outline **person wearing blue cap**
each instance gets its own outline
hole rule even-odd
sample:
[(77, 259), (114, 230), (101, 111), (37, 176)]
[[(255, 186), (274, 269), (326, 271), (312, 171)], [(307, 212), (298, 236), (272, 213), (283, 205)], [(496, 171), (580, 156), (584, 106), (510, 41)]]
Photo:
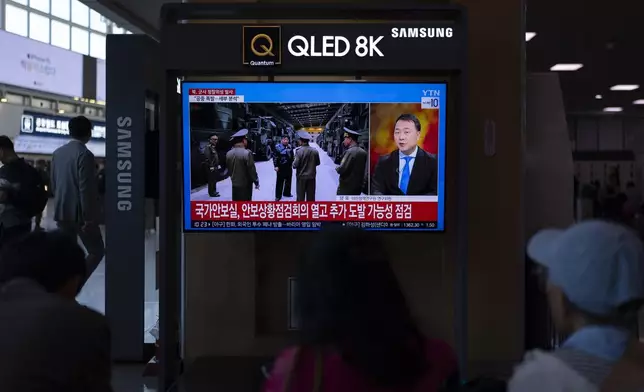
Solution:
[(230, 176), (232, 184), (232, 201), (252, 201), (253, 185), (255, 185), (255, 189), (259, 189), (259, 181), (252, 152), (247, 149), (247, 139), (248, 129), (243, 129), (232, 135), (231, 140), (233, 147), (226, 155), (226, 163)]
[(340, 164), (335, 170), (339, 175), (339, 183), (337, 191), (337, 195), (360, 195), (362, 192), (365, 175), (368, 156), (366, 151), (358, 145), (359, 133), (350, 129), (344, 127), (343, 144), (346, 149)]
[(319, 152), (308, 144), (312, 138), (308, 132), (301, 130), (297, 132), (301, 146), (297, 148), (292, 168), (296, 169), (296, 189), (297, 201), (315, 201), (316, 183), (317, 168), (320, 164)]
[[(593, 391), (607, 390), (606, 382), (636, 380), (639, 373), (639, 387), (644, 387), (644, 351), (631, 332), (637, 320), (637, 315), (644, 302), (644, 247), (638, 236), (627, 227), (601, 220), (588, 220), (572, 226), (565, 230), (550, 229), (539, 232), (528, 243), (527, 254), (541, 268), (546, 285), (546, 293), (555, 327), (560, 334), (569, 336), (559, 349), (551, 353), (537, 350), (529, 353), (523, 363), (517, 368), (508, 388), (510, 392), (553, 391)], [(618, 376), (613, 375), (616, 369), (624, 369), (624, 362), (633, 366)], [(610, 390), (632, 390), (611, 387)]]

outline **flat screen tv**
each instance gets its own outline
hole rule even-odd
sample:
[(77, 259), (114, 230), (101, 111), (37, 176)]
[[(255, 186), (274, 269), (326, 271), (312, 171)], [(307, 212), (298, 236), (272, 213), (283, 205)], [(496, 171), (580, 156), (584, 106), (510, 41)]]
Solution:
[(405, 231), (444, 231), (446, 111), (447, 85), (443, 83), (384, 83), (362, 82), (326, 83), (320, 82), (184, 82), (182, 86), (184, 227), (187, 231), (243, 230), (316, 230), (328, 222), (376, 230)]

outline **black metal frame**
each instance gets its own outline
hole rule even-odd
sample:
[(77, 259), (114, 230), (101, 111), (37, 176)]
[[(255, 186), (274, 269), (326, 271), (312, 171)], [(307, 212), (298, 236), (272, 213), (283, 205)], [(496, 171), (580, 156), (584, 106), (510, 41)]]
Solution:
[[(237, 70), (216, 70), (217, 63), (213, 61), (213, 69), (208, 72), (191, 70), (189, 64), (181, 69), (171, 69), (164, 63), (166, 84), (163, 109), (165, 117), (161, 127), (160, 148), (160, 291), (160, 308), (161, 362), (159, 378), (159, 390), (165, 391), (176, 382), (180, 368), (177, 348), (179, 341), (178, 329), (181, 311), (182, 245), (183, 219), (180, 148), (182, 144), (180, 128), (176, 126), (181, 111), (176, 102), (176, 77), (220, 74), (228, 76), (267, 76), (271, 82), (275, 75), (330, 75), (338, 72), (325, 73), (323, 69), (313, 72), (295, 72), (279, 68), (241, 68)], [(342, 4), (342, 8), (335, 4), (253, 4), (165, 4), (161, 11), (162, 26), (161, 43), (163, 52), (168, 49), (166, 39), (178, 31), (192, 31), (197, 35), (208, 31), (214, 25), (185, 23), (189, 21), (210, 20), (217, 26), (216, 21), (247, 20), (251, 23), (255, 20), (328, 20), (366, 22), (425, 21), (429, 22), (458, 21), (460, 29), (467, 30), (466, 11), (460, 6), (419, 3), (415, 4)], [(451, 233), (454, 242), (449, 245), (455, 249), (456, 267), (455, 296), (455, 339), (462, 374), (466, 374), (467, 342), (467, 235), (467, 183), (468, 129), (466, 119), (468, 90), (467, 47), (458, 50), (463, 64), (457, 69), (433, 69), (428, 65), (428, 71), (410, 72), (404, 69), (384, 72), (365, 69), (347, 69), (343, 74), (354, 74), (357, 80), (366, 75), (381, 76), (449, 78), (448, 111), (448, 129), (455, 131), (458, 144), (450, 151), (457, 152), (458, 160), (450, 161), (449, 172), (457, 177), (457, 191), (446, 204), (457, 218)], [(218, 43), (201, 38), (197, 40), (204, 51), (217, 51), (212, 47)]]

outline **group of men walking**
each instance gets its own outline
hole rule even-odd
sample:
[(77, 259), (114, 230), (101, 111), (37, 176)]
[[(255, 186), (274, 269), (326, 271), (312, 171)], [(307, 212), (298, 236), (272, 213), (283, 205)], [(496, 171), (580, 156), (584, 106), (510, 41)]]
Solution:
[[(289, 137), (284, 136), (276, 146), (273, 161), (274, 169), (276, 173), (275, 194), (275, 201), (293, 197), (292, 192), (292, 178), (294, 169), (296, 180), (296, 201), (315, 201), (317, 168), (320, 164), (320, 158), (318, 150), (309, 144), (313, 137), (307, 132), (298, 130), (297, 134), (299, 147), (292, 148)], [(247, 140), (248, 130), (242, 129), (234, 134), (231, 139), (233, 147), (226, 155), (226, 166), (232, 182), (232, 201), (252, 201), (253, 188), (258, 190), (260, 186), (259, 180), (252, 152), (247, 149)], [(339, 184), (336, 195), (360, 195), (362, 192), (367, 161), (367, 153), (357, 143), (359, 133), (345, 128), (344, 139), (343, 143), (346, 150), (341, 163), (336, 169), (339, 176)], [(216, 150), (217, 136), (213, 135), (206, 150), (206, 156), (210, 172), (212, 176), (209, 180), (208, 192), (211, 197), (218, 197), (216, 190), (216, 183), (219, 177), (219, 160)]]

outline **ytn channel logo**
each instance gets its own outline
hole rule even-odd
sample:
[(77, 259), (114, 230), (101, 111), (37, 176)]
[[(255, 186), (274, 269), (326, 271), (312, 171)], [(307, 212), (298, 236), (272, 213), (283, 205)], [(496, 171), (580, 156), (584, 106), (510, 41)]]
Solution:
[(242, 42), (243, 46), (243, 64), (255, 67), (269, 67), (281, 64), (282, 60), (281, 45), (281, 26), (243, 26), (243, 38)]

